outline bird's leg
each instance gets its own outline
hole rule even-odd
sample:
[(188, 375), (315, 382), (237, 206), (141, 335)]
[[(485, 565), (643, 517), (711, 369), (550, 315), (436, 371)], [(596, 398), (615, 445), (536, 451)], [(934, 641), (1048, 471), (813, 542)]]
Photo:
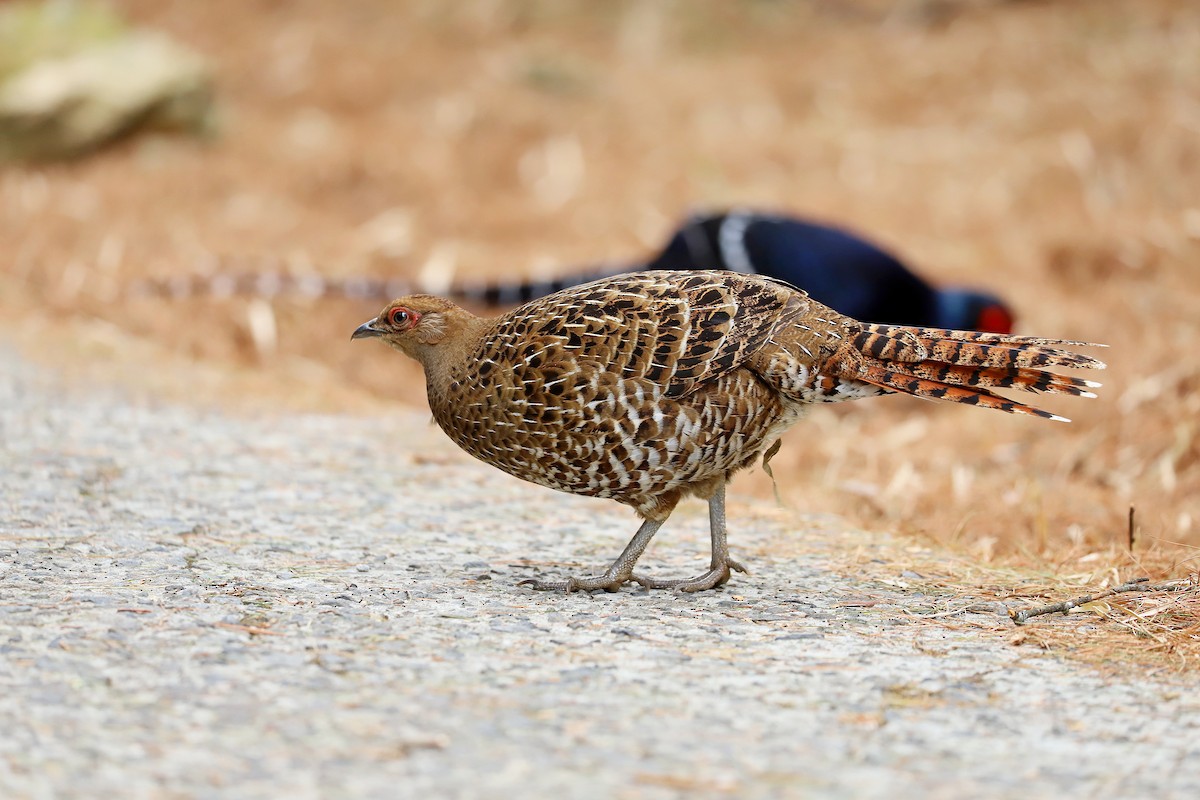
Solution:
[(546, 581), (538, 579), (521, 580), (518, 585), (529, 585), (538, 590), (554, 590), (570, 592), (577, 590), (590, 591), (598, 589), (615, 592), (624, 584), (634, 579), (633, 568), (654, 535), (666, 520), (646, 519), (619, 556), (603, 574), (595, 576), (571, 577), (564, 581)]
[(719, 487), (708, 500), (710, 521), (711, 551), (710, 570), (704, 574), (688, 579), (672, 580), (660, 580), (633, 575), (633, 580), (648, 588), (671, 588), (686, 592), (702, 591), (724, 585), (729, 579), (732, 571), (747, 573), (747, 568), (729, 557), (725, 509), (725, 486), (722, 482)]

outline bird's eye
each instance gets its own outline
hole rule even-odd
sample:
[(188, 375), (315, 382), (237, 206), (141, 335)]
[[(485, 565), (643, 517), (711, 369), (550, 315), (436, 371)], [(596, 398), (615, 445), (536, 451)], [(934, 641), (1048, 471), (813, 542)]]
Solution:
[(396, 308), (391, 311), (389, 315), (389, 322), (396, 327), (406, 327), (410, 319), (410, 314), (407, 309), (401, 308)]

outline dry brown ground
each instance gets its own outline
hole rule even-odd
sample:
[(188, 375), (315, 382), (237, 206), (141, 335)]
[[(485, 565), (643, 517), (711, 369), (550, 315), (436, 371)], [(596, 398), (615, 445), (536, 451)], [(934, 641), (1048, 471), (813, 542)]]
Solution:
[[(348, 340), (349, 331), (376, 310), (349, 301), (276, 302), (277, 348), (255, 345), (250, 319), (265, 309), (242, 301), (121, 301), (115, 287), (136, 276), (208, 269), (214, 260), (342, 274), (416, 275), (428, 265), (454, 265), (458, 276), (516, 275), (649, 252), (688, 208), (742, 204), (787, 210), (850, 224), (895, 249), (939, 281), (991, 286), (1019, 309), (1021, 331), (1109, 342), (1100, 400), (1047, 403), (1075, 420), (1069, 427), (890, 397), (817, 412), (789, 436), (774, 466), (789, 505), (845, 514), (862, 525), (927, 538), (997, 568), (1016, 564), (1083, 585), (1138, 572), (1158, 577), (1195, 573), (1200, 527), (1200, 7), (1187, 0), (1020, 2), (682, 2), (297, 0), (129, 0), (115, 4), (138, 22), (164, 29), (210, 56), (219, 74), (223, 133), (207, 145), (176, 138), (141, 138), (72, 164), (0, 171), (0, 311), (21, 341), (39, 341), (42, 354), (91, 374), (124, 374), (200, 398), (321, 408), (362, 408), (375, 396), (421, 403), (420, 372), (394, 355)], [(1127, 514), (1135, 504), (1140, 535), (1127, 553)], [(769, 495), (770, 483), (756, 473), (738, 488)]]

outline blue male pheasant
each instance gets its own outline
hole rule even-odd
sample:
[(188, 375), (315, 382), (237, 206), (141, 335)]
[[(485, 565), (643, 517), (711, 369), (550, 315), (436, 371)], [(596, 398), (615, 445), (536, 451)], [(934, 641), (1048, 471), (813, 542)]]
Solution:
[[(504, 279), (453, 284), (446, 292), (457, 301), (483, 306), (509, 306), (603, 277), (639, 270), (723, 269), (778, 278), (809, 293), (812, 298), (856, 319), (907, 325), (1010, 333), (1014, 314), (999, 298), (977, 289), (932, 286), (890, 253), (845, 229), (788, 216), (749, 211), (698, 214), (684, 221), (672, 234), (665, 247), (646, 262), (597, 265), (543, 280)], [(384, 300), (416, 291), (408, 281), (361, 276), (338, 277), (277, 271), (219, 271), (211, 273), (154, 278), (133, 283), (130, 294), (172, 297), (250, 295), (270, 298), (278, 295), (331, 296)]]

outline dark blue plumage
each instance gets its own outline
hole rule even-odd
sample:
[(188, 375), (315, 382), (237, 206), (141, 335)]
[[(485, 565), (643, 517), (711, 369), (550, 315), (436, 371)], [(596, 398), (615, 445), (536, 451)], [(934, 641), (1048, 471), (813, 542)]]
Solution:
[(965, 289), (938, 289), (925, 282), (889, 252), (845, 230), (792, 217), (743, 211), (700, 215), (690, 218), (677, 230), (663, 250), (644, 267), (650, 269), (727, 269), (776, 277), (808, 292), (814, 299), (858, 320), (961, 330), (982, 330), (1011, 333), (1012, 316), (1005, 304), (991, 294)]

